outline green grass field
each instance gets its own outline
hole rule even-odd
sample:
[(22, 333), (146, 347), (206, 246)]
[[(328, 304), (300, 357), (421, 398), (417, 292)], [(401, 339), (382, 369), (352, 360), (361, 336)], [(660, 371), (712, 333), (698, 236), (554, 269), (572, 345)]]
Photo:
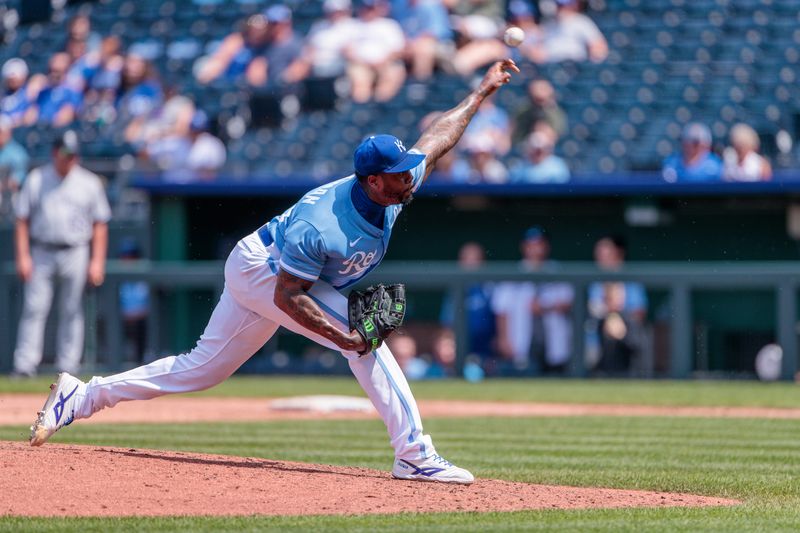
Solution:
[[(538, 483), (677, 491), (742, 499), (744, 504), (733, 508), (537, 511), (515, 513), (403, 515), (344, 517), (283, 517), (108, 519), (60, 519), (0, 518), (0, 531), (260, 531), (264, 530), (433, 531), (492, 531), (537, 530), (560, 531), (797, 531), (800, 527), (800, 422), (792, 420), (606, 417), (574, 417), (570, 418), (518, 418), (430, 419), (425, 423), (440, 451), (448, 458), (471, 469), (477, 476)], [(392, 458), (385, 431), (380, 421), (293, 421), (221, 424), (72, 426), (53, 438), (59, 442), (181, 450), (388, 469)], [(670, 405), (748, 405), (800, 408), (800, 387), (789, 384), (768, 385), (746, 382), (664, 382), (495, 381), (472, 385), (460, 382), (411, 384), (419, 398), (436, 398)], [(340, 379), (236, 378), (203, 395), (272, 396), (317, 393), (359, 393), (354, 381)], [(42, 391), (42, 383), (0, 381), (0, 393)], [(0, 427), (0, 439), (15, 440), (27, 438), (27, 427)]]

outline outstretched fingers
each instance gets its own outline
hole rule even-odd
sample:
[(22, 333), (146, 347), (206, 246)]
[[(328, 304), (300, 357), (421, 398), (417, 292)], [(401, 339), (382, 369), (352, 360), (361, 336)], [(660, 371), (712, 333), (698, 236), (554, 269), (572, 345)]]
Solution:
[(499, 61), (500, 67), (504, 72), (510, 70), (519, 74), (521, 71), (513, 60), (509, 58)]

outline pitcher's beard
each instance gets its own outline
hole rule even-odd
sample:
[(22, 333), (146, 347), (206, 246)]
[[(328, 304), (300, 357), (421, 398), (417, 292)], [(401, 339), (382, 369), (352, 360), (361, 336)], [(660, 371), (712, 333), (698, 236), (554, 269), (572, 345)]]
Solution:
[(413, 194), (410, 194), (407, 198), (401, 201), (401, 204), (405, 207), (406, 207), (411, 204), (414, 199), (414, 198)]

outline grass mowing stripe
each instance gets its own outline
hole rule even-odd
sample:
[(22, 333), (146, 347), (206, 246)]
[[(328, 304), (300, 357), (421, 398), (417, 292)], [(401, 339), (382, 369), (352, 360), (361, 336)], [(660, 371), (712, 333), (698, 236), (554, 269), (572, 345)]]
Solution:
[(197, 518), (189, 517), (122, 518), (112, 519), (32, 519), (12, 518), (0, 519), (0, 531), (9, 531), (103, 533), (110, 531), (188, 531), (207, 532), (274, 531), (303, 532), (312, 530), (318, 532), (336, 531), (361, 532), (386, 531), (390, 532), (493, 531), (527, 531), (650, 532), (741, 531), (749, 525), (753, 531), (796, 531), (798, 514), (765, 515), (762, 510), (745, 506), (737, 508), (578, 510), (568, 511), (550, 510), (546, 511), (505, 513), (463, 513), (380, 515), (345, 517), (330, 516)]
[[(474, 384), (458, 380), (442, 380), (412, 383), (412, 389), (417, 399), (449, 399), (483, 401), (509, 401), (526, 402), (626, 404), (671, 406), (751, 406), (800, 408), (800, 388), (790, 383), (761, 383), (753, 381), (674, 381), (493, 379)], [(344, 394), (364, 396), (363, 392), (352, 377), (234, 376), (216, 387), (194, 395), (206, 397), (246, 396), (251, 397), (274, 397), (319, 394)], [(0, 376), (0, 393), (26, 392), (44, 394), (53, 378), (47, 377), (30, 380), (15, 381)]]

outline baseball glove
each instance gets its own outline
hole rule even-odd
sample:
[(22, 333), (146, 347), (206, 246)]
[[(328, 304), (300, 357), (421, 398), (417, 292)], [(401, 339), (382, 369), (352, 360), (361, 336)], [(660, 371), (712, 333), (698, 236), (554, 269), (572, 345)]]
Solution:
[(379, 284), (368, 288), (363, 291), (352, 291), (348, 298), (348, 317), (350, 330), (356, 330), (365, 340), (367, 348), (362, 355), (375, 350), (381, 346), (384, 340), (402, 324), (404, 317), (406, 305), (405, 296), (405, 288), (403, 284), (395, 284), (387, 286)]

